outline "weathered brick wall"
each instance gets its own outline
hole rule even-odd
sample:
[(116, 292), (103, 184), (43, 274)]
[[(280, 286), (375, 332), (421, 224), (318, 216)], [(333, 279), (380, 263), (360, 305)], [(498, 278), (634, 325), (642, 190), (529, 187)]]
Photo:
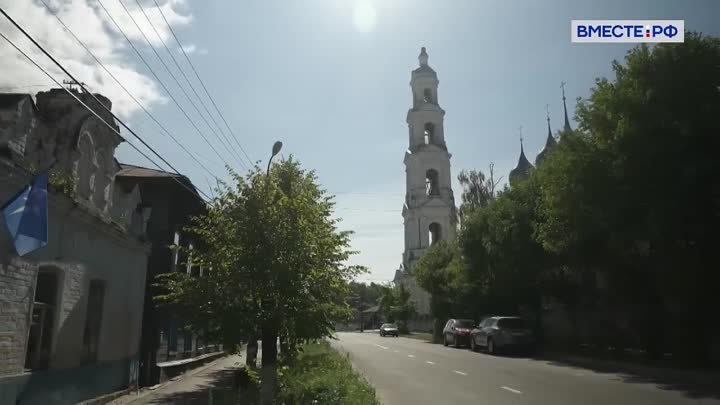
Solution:
[[(0, 375), (14, 374), (22, 372), (24, 366), (25, 348), (30, 307), (32, 301), (34, 281), (36, 271), (35, 267), (17, 260), (10, 260), (6, 255), (5, 260), (0, 259)], [(6, 252), (6, 241), (0, 239), (0, 252)]]

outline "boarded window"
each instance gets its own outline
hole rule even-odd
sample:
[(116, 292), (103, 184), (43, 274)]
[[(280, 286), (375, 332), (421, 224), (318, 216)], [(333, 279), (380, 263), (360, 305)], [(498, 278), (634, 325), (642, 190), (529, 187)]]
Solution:
[(83, 336), (84, 362), (96, 362), (98, 353), (99, 344), (102, 321), (102, 317), (105, 292), (105, 283), (100, 280), (91, 280), (88, 295), (88, 305), (84, 332)]

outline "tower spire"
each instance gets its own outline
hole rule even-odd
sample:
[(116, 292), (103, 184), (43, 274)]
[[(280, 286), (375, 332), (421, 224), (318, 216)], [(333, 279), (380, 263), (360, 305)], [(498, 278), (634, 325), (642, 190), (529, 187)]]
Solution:
[(546, 116), (548, 131), (548, 137), (552, 137), (552, 135), (550, 123), (549, 104), (546, 104), (545, 106), (546, 112)]
[(426, 51), (426, 47), (422, 47), (419, 56), (418, 55), (419, 64), (422, 68), (422, 66), (427, 66), (428, 64), (428, 55)]
[(522, 124), (518, 129), (519, 133), (519, 137), (521, 149), (521, 155), (524, 155), (523, 145), (522, 128)]
[(565, 86), (566, 82), (562, 81), (561, 84), (562, 94), (564, 113), (564, 131), (571, 131), (572, 129), (569, 122), (566, 103), (565, 90)]

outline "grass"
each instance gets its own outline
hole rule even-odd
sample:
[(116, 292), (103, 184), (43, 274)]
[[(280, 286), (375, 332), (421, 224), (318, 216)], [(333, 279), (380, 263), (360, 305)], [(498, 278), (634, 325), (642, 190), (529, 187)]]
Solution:
[(294, 359), (280, 369), (279, 378), (281, 386), (278, 404), (289, 405), (380, 405), (373, 387), (361, 376), (353, 370), (350, 360), (333, 349), (328, 343), (324, 342), (310, 343), (302, 346), (302, 352)]

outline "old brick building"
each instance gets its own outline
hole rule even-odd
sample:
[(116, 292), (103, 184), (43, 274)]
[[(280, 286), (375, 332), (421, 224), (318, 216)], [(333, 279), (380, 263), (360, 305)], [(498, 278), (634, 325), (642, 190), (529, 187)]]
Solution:
[[(33, 178), (27, 171), (45, 167), (54, 161), (48, 195), (48, 245), (22, 257), (18, 256), (4, 224), (0, 225), (0, 404), (70, 404), (127, 387), (136, 377), (146, 271), (149, 246), (144, 240), (145, 221), (150, 211), (141, 209), (139, 190), (122, 191), (114, 186), (115, 174), (121, 169), (114, 157), (115, 149), (123, 140), (60, 88), (37, 94), (36, 99), (24, 94), (0, 94), (0, 203), (7, 201)], [(76, 93), (85, 102), (91, 104), (106, 121), (114, 124), (113, 120), (88, 94)], [(102, 103), (110, 107), (110, 101), (98, 95)]]

